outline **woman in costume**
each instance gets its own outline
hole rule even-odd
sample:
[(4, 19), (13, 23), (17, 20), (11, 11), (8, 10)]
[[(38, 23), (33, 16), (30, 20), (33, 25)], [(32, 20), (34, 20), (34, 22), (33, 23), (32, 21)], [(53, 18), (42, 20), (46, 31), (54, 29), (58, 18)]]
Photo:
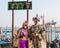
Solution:
[(34, 48), (41, 48), (39, 47), (40, 45), (39, 43), (41, 39), (39, 36), (41, 36), (43, 38), (42, 32), (44, 31), (42, 27), (40, 27), (42, 26), (37, 23), (40, 21), (38, 17), (33, 17), (34, 25), (32, 25), (29, 29), (30, 38), (33, 42)]
[(26, 20), (23, 24), (23, 26), (17, 31), (19, 40), (19, 48), (28, 48), (28, 30), (27, 32), (28, 26), (28, 22)]

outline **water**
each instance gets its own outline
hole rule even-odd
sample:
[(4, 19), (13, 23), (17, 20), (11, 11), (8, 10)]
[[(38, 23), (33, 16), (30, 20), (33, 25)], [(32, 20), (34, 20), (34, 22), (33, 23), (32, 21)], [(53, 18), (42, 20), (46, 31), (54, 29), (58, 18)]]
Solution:
[[(11, 27), (5, 28), (6, 27), (2, 27), (2, 34), (1, 32), (0, 36), (4, 36), (3, 37), (1, 40), (6, 40), (7, 37), (8, 41), (12, 42), (12, 31)], [(14, 32), (16, 32), (18, 28), (15, 28)]]
[[(7, 29), (4, 27), (2, 27), (2, 34), (1, 32), (0, 36), (3, 36), (2, 40), (0, 40), (0, 45), (1, 44), (3, 44), (4, 46), (3, 47), (5, 48), (11, 48), (13, 47), (9, 45), (5, 45), (6, 43), (5, 40), (6, 42), (6, 37), (7, 37), (9, 42), (7, 43), (12, 43), (12, 31), (11, 27), (8, 27)], [(16, 32), (18, 28), (15, 28), (15, 32)], [(1, 45), (0, 46), (0, 48), (2, 48), (2, 47)]]
[[(11, 27), (8, 27), (7, 29), (4, 27), (2, 27), (2, 33), (0, 35), (3, 34), (1, 35), (6, 35), (6, 31), (7, 33), (7, 37), (11, 38), (12, 36), (12, 31)], [(17, 26), (14, 30), (15, 33), (18, 29), (18, 28)]]
[(60, 27), (55, 27), (57, 28), (52, 27), (54, 28), (50, 28), (46, 30), (49, 32), (49, 37), (50, 41), (52, 41), (57, 38), (59, 41), (60, 39)]
[[(50, 41), (53, 40), (58, 36), (59, 41), (60, 39), (60, 27), (55, 27), (57, 28), (52, 27), (54, 28), (48, 28), (47, 30), (49, 33), (50, 38), (49, 36)], [(1, 35), (5, 35), (6, 37), (6, 32), (7, 32), (7, 38), (12, 38), (12, 31), (11, 27), (8, 27), (7, 29), (3, 27), (2, 30), (2, 34), (0, 34)], [(17, 28), (16, 26), (15, 31), (17, 31), (18, 27)], [(52, 33), (51, 34), (51, 32), (52, 32)], [(51, 39), (51, 37), (52, 37), (52, 38)], [(6, 30), (7, 30), (7, 31), (6, 31)]]

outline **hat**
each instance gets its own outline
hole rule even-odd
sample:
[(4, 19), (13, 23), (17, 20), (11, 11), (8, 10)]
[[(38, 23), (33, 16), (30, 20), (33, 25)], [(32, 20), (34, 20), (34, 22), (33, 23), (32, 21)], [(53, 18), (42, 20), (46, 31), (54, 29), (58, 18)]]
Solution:
[(26, 21), (23, 23), (28, 23), (28, 21)]
[(34, 21), (37, 20), (35, 21), (40, 21), (40, 18), (36, 17), (33, 17), (33, 21)]
[(23, 25), (27, 25), (28, 23), (28, 21), (24, 21), (23, 24)]

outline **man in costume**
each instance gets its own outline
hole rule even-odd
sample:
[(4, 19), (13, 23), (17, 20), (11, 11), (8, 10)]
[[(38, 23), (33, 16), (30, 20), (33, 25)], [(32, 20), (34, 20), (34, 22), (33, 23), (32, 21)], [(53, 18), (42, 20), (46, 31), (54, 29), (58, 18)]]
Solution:
[(42, 32), (45, 30), (41, 27), (42, 26), (37, 23), (41, 20), (37, 17), (33, 17), (34, 25), (33, 25), (29, 28), (29, 32), (30, 38), (33, 42), (34, 48), (40, 48), (39, 45), (40, 47), (39, 42), (40, 40), (41, 42), (41, 38), (38, 36), (41, 36), (43, 38)]
[(28, 22), (26, 20), (23, 24), (23, 25), (20, 29), (19, 28), (17, 32), (19, 40), (19, 48), (28, 48), (28, 30), (27, 32), (28, 26)]

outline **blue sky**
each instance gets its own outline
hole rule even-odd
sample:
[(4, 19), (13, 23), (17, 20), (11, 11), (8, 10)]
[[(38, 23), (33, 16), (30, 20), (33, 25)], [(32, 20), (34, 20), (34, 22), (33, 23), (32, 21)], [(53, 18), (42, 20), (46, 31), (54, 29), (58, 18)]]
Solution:
[[(29, 10), (29, 24), (31, 24), (32, 23), (33, 25), (32, 17), (33, 17), (37, 14), (40, 16), (44, 15), (46, 22), (48, 22), (52, 20), (55, 20), (59, 25), (60, 21), (60, 0), (30, 0), (28, 1), (32, 1), (32, 10)], [(0, 0), (0, 26), (4, 27), (5, 26), (11, 26), (12, 22), (11, 24), (12, 19), (11, 21), (12, 18), (11, 13), (12, 11), (8, 10), (8, 2), (11, 1), (13, 0), (11, 0)], [(14, 16), (15, 14), (14, 19), (15, 23), (14, 21), (15, 26), (19, 26), (20, 27), (21, 26), (23, 21), (26, 20), (26, 10), (16, 10), (13, 12), (15, 12)], [(27, 1), (25, 0), (14, 0), (15, 1)]]

